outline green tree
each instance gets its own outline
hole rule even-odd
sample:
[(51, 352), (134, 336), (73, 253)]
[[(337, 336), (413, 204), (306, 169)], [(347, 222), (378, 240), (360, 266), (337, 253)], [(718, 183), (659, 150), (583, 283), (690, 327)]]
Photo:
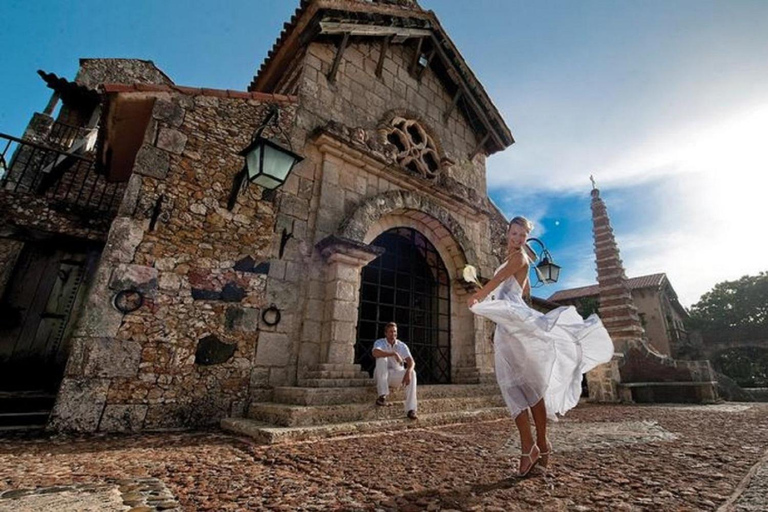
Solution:
[(739, 327), (768, 327), (768, 272), (761, 272), (755, 276), (746, 276), (734, 281), (726, 281), (716, 284), (713, 289), (702, 296), (699, 302), (691, 307), (690, 327), (694, 329), (715, 329)]
[(579, 300), (576, 305), (577, 312), (585, 319), (592, 314), (599, 314), (599, 297), (586, 297)]

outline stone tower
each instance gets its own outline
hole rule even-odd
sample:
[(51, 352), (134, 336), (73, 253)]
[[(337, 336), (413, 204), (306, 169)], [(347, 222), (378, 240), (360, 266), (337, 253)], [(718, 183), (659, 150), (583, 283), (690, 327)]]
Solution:
[(656, 351), (648, 342), (633, 300), (605, 204), (593, 182), (591, 206), (593, 221), (594, 242), (599, 290), (599, 314), (614, 343), (615, 355), (611, 361), (593, 370), (587, 376), (591, 400), (602, 402), (709, 402), (717, 400), (716, 383), (709, 361), (687, 361), (675, 360)]
[(613, 341), (616, 352), (624, 352), (627, 348), (630, 340), (638, 340), (643, 338), (644, 331), (631, 295), (623, 265), (605, 204), (600, 197), (599, 189), (593, 187), (591, 205), (593, 224), (594, 243), (598, 278), (600, 303), (600, 316)]

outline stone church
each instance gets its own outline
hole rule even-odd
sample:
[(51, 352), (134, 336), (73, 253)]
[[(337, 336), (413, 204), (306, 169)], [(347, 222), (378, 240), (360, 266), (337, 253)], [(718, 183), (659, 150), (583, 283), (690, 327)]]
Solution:
[[(461, 278), (463, 266), (472, 264), (489, 277), (503, 254), (505, 218), (486, 195), (486, 158), (514, 143), (508, 126), (434, 14), (411, 0), (303, 0), (244, 92), (179, 86), (149, 60), (83, 59), (73, 81), (40, 71), (53, 96), (43, 112), (35, 114), (22, 138), (2, 135), (0, 178), (0, 390), (38, 401), (28, 419), (60, 431), (131, 431), (219, 424), (241, 431), (246, 417), (263, 426), (302, 426), (367, 419), (387, 421), (390, 411), (372, 411), (371, 346), (387, 322), (396, 321), (416, 360), (425, 422), (485, 412), (498, 417), (507, 414), (492, 382), (491, 325), (469, 313), (464, 302), (470, 286)], [(257, 137), (302, 159), (276, 189), (250, 180), (243, 152)]]

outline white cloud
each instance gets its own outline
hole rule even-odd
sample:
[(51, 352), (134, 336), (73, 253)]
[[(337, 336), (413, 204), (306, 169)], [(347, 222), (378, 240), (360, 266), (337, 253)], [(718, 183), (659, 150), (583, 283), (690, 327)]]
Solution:
[[(615, 191), (606, 202), (611, 219), (622, 220), (622, 229), (616, 233), (625, 267), (629, 276), (666, 271), (683, 304), (690, 305), (719, 281), (729, 280), (768, 269), (768, 246), (763, 225), (768, 217), (768, 145), (764, 140), (768, 134), (768, 100), (734, 113), (728, 118), (719, 117), (695, 124), (672, 126), (652, 137), (641, 138), (621, 151), (602, 152), (597, 185), (604, 191)], [(583, 152), (575, 151), (545, 157), (554, 171), (522, 167), (515, 180), (495, 175), (494, 166), (489, 164), (489, 183), (497, 186), (514, 183), (514, 204), (540, 218), (547, 214), (548, 199), (588, 188), (588, 165), (573, 166)], [(594, 282), (594, 263), (573, 261), (567, 287)], [(510, 165), (516, 158), (511, 157), (494, 165)]]

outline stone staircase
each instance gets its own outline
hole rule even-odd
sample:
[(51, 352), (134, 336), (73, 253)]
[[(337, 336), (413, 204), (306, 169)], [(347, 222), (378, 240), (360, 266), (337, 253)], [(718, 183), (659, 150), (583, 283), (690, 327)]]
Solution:
[[(393, 390), (389, 397), (391, 406), (383, 407), (374, 405), (377, 395), (371, 378), (356, 365), (342, 365), (356, 368), (340, 368), (335, 365), (323, 365), (306, 374), (299, 382), (299, 386), (275, 388), (272, 402), (251, 402), (246, 418), (226, 418), (221, 422), (222, 429), (235, 433), (248, 436), (263, 444), (274, 444), (346, 435), (416, 428), (453, 423), (462, 423), (507, 417), (508, 413), (496, 384), (422, 385), (418, 387), (418, 421), (405, 419), (403, 390)], [(346, 372), (342, 378), (340, 372)]]
[(40, 431), (44, 429), (55, 400), (55, 395), (39, 391), (21, 391), (11, 392), (1, 391), (0, 396), (0, 432), (25, 431)]

